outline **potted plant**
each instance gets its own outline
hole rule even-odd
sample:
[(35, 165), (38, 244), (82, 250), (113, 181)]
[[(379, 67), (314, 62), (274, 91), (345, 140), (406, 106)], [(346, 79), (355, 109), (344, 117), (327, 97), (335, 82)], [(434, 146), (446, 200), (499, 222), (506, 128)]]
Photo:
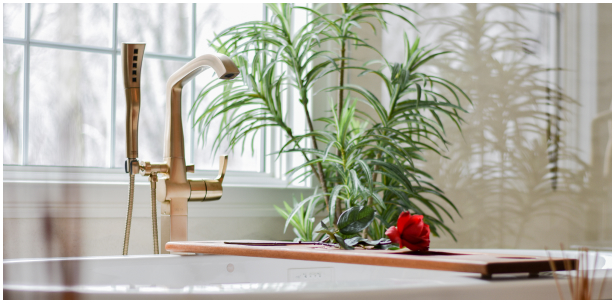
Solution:
[[(385, 15), (395, 16), (411, 24), (407, 18), (388, 9), (393, 5), (405, 12), (416, 13), (405, 5), (340, 4), (340, 14), (324, 13), (320, 9), (283, 4), (268, 4), (270, 20), (247, 22), (231, 27), (218, 34), (212, 42), (214, 49), (232, 58), (241, 69), (241, 76), (232, 81), (212, 81), (204, 87), (192, 109), (198, 109), (207, 93), (218, 88), (224, 89), (197, 116), (195, 124), (205, 134), (214, 119), (221, 119), (222, 123), (214, 141), (215, 149), (227, 140), (229, 149), (252, 141), (258, 130), (269, 127), (280, 128), (288, 136), (279, 152), (299, 154), (306, 162), (288, 171), (297, 178), (315, 177), (319, 184), (313, 195), (294, 203), (293, 207), (285, 203), (286, 210), (275, 207), (287, 220), (286, 226), (293, 225), (300, 241), (318, 240), (336, 243), (347, 250), (359, 245), (387, 248), (392, 246), (384, 234), (396, 224), (398, 218), (412, 214), (422, 216), (420, 222), (437, 237), (445, 233), (454, 237), (452, 230), (446, 226), (444, 216), (453, 221), (453, 215), (459, 213), (455, 206), (436, 185), (429, 182), (430, 176), (414, 164), (424, 160), (423, 153), (439, 153), (447, 145), (442, 119), (450, 119), (460, 129), (463, 98), (471, 101), (460, 88), (445, 79), (419, 71), (420, 67), (430, 60), (445, 53), (421, 46), (418, 38), (412, 43), (404, 36), (406, 55), (403, 62), (391, 63), (355, 31), (360, 25), (375, 27), (376, 22), (386, 29)], [(307, 133), (299, 133), (287, 125), (281, 97), (288, 83), (296, 89), (299, 97), (292, 101), (303, 109), (308, 129)], [(347, 70), (357, 70), (364, 74), (374, 74), (384, 83), (389, 102), (386, 106), (380, 98), (365, 88), (344, 81)], [(380, 60), (361, 62), (347, 55), (347, 47), (369, 48), (380, 56)], [(337, 99), (330, 103), (330, 115), (315, 119), (311, 107), (312, 102), (327, 102), (327, 93)], [(312, 17), (307, 24), (293, 32), (290, 26), (293, 10), (308, 11)], [(313, 95), (309, 93), (316, 82), (332, 72), (337, 74), (339, 82)], [(372, 112), (366, 113), (357, 110), (357, 101), (367, 104)], [(323, 211), (327, 217), (317, 224), (313, 214)], [(323, 43), (334, 42), (339, 49), (324, 49)], [(315, 129), (314, 122), (320, 122), (324, 127)]]

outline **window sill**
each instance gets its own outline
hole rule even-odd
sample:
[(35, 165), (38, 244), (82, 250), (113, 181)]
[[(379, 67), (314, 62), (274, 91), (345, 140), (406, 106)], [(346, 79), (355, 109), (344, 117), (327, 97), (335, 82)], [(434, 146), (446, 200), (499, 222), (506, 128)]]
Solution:
[[(76, 218), (112, 218), (125, 217), (127, 209), (128, 177), (121, 169), (27, 166), (5, 166), (3, 184), (3, 218), (41, 218), (46, 216)], [(302, 193), (305, 197), (313, 192), (312, 188), (290, 186), (284, 181), (263, 173), (239, 172), (228, 172), (224, 184), (224, 195), (219, 201), (205, 202), (190, 202), (189, 207), (189, 217), (278, 217), (273, 205), (281, 205), (283, 201), (291, 202), (293, 195), (298, 198)], [(133, 217), (151, 217), (151, 203), (149, 183), (146, 177), (137, 176), (135, 181), (135, 195)], [(190, 176), (196, 178), (213, 178), (217, 172), (211, 171), (198, 171)], [(160, 209), (159, 201), (156, 208)]]

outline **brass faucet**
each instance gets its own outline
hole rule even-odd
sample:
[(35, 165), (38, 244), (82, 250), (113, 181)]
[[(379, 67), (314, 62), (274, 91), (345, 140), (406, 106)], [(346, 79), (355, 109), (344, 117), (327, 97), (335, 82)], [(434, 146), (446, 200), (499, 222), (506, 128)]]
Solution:
[(187, 179), (187, 172), (194, 173), (194, 165), (186, 165), (185, 159), (183, 130), (181, 114), (181, 98), (183, 86), (199, 74), (209, 68), (213, 68), (219, 78), (227, 80), (235, 78), (239, 73), (238, 67), (226, 56), (221, 54), (207, 54), (196, 58), (186, 64), (169, 77), (167, 82), (164, 151), (163, 163), (151, 163), (143, 160), (138, 163), (138, 170), (141, 175), (150, 176), (152, 184), (152, 190), (155, 190), (156, 199), (162, 203), (161, 212), (161, 241), (162, 253), (169, 253), (164, 247), (168, 241), (187, 241), (188, 216), (188, 201), (206, 201), (217, 200), (222, 197), (222, 184), (226, 170), (228, 159), (226, 155), (220, 157), (219, 173), (215, 180), (205, 179)]

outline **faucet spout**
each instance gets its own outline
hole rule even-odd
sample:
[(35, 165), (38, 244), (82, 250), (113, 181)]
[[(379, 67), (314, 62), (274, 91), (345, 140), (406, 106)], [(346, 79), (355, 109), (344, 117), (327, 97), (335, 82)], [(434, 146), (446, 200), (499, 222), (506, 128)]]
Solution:
[(224, 55), (220, 54), (207, 54), (196, 58), (186, 64), (168, 78), (167, 84), (165, 134), (164, 158), (184, 158), (184, 145), (181, 115), (181, 95), (183, 86), (199, 74), (209, 68), (213, 68), (219, 78), (227, 80), (235, 78), (239, 73), (238, 69), (231, 59)]

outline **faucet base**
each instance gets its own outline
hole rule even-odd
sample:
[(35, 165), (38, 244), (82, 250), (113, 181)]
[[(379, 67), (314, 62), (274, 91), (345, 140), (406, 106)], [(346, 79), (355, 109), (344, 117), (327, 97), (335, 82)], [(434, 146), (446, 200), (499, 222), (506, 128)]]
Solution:
[[(168, 215), (161, 215), (160, 217), (161, 221), (160, 238), (161, 236), (160, 246), (161, 246), (160, 250), (161, 254), (170, 254), (170, 252), (165, 249), (166, 242), (170, 242), (170, 216)], [(163, 208), (165, 203), (170, 203), (165, 201), (164, 203), (163, 201)]]
[[(166, 243), (173, 241), (187, 241), (187, 237), (188, 215), (164, 215), (164, 214), (159, 217), (161, 217), (161, 250), (160, 250), (162, 254), (171, 254), (165, 248)], [(163, 208), (165, 204), (170, 202), (163, 202)]]

